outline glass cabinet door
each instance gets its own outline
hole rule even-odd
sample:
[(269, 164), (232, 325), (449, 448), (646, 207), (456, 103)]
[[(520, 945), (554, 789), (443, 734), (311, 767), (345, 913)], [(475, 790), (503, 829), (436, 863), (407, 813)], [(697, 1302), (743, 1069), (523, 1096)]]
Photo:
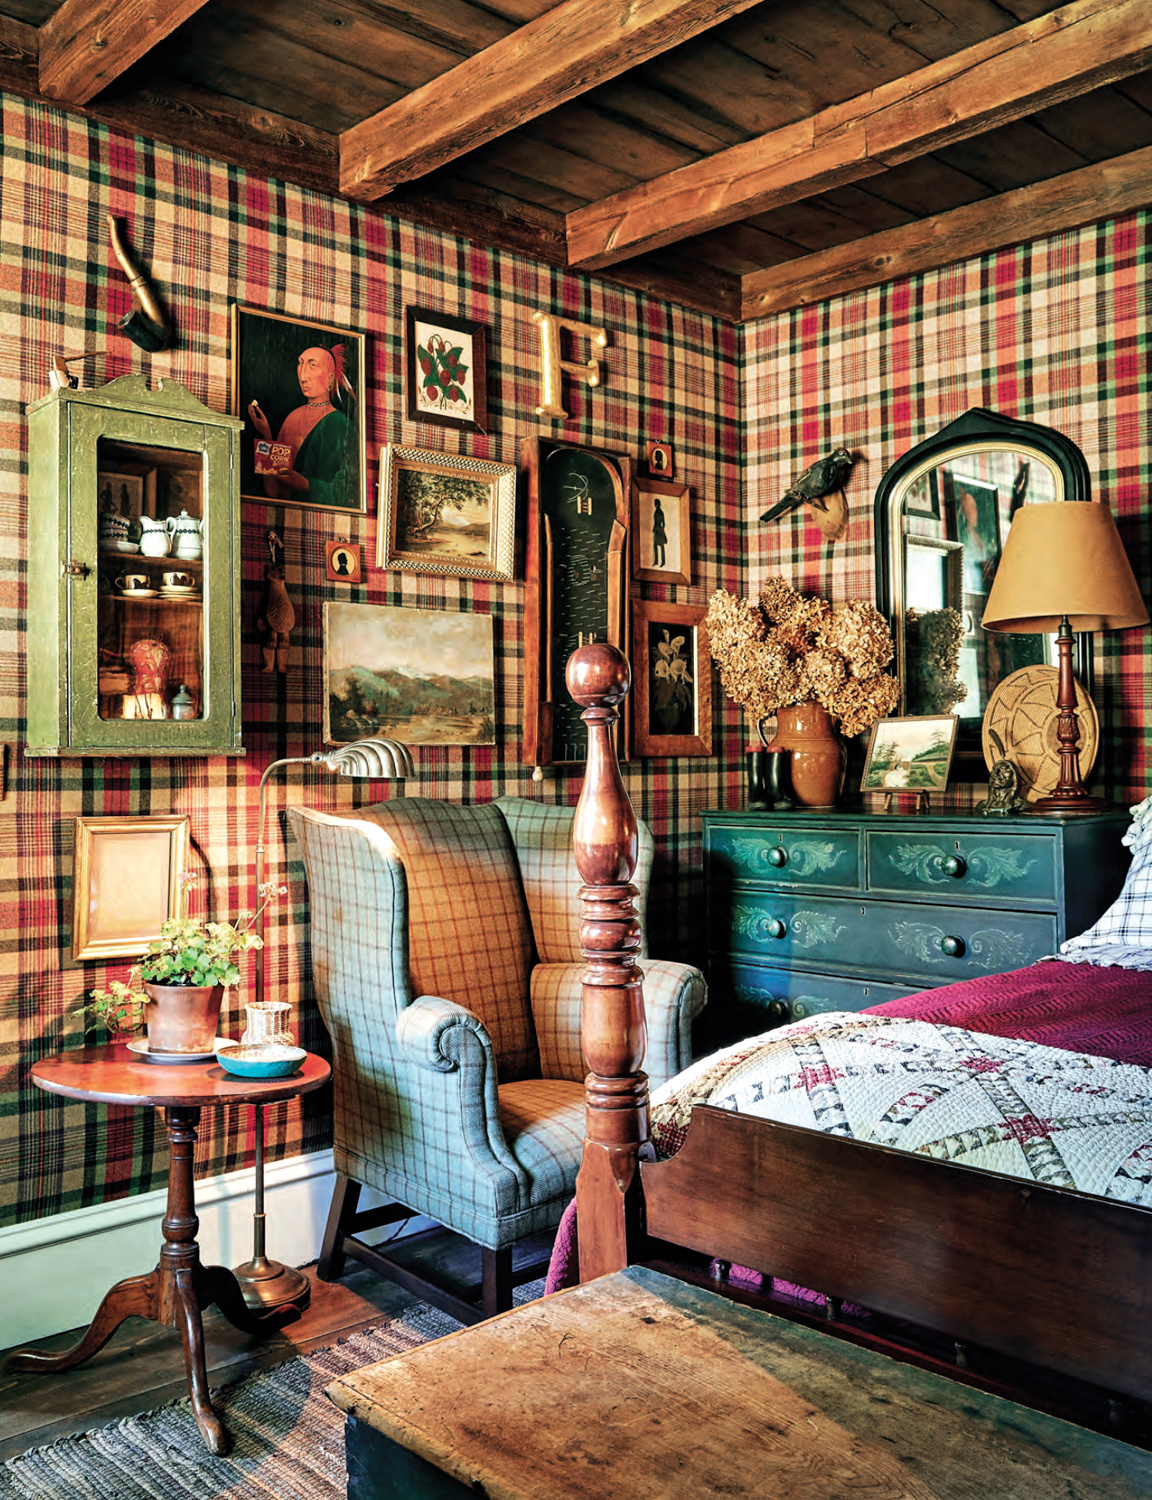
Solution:
[(154, 413), (93, 399), (94, 393), (73, 393), (57, 431), (61, 484), (59, 654), (59, 748), (40, 753), (237, 753), (239, 746), (236, 514), (233, 419), (210, 413), (178, 386), (183, 405), (200, 409), (208, 420)]

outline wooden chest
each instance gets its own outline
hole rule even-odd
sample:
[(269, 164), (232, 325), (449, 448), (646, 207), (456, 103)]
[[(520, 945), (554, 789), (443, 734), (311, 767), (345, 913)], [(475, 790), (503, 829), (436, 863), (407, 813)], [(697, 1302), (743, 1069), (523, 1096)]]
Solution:
[(1144, 1500), (1152, 1491), (1152, 1456), (1140, 1450), (635, 1266), (522, 1308), (336, 1380), (327, 1393), (348, 1415), (348, 1500), (379, 1500), (483, 1494), (494, 1500), (695, 1500), (721, 1494), (728, 1500), (841, 1500), (857, 1494), (903, 1500)]

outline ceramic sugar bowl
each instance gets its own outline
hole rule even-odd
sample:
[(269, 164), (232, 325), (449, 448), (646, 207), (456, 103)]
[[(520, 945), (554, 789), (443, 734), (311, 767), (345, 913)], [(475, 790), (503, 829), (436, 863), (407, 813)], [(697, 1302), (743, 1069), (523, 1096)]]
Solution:
[(182, 510), (178, 516), (168, 516), (165, 525), (172, 542), (172, 551), (175, 556), (187, 559), (199, 559), (202, 554), (202, 522), (189, 515), (186, 510)]
[(154, 557), (163, 557), (169, 554), (172, 542), (166, 523), (162, 520), (142, 515), (139, 522), (140, 527), (139, 548), (143, 555)]

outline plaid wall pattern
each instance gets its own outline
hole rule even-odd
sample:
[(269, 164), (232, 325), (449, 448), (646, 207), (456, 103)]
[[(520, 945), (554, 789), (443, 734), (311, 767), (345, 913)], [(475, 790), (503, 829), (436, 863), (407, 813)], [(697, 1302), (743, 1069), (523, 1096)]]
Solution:
[[(523, 535), (517, 537), (517, 582), (505, 585), (375, 570), (375, 498), (366, 517), (339, 517), (279, 505), (244, 504), (242, 547), (243, 710), (246, 759), (30, 760), (22, 756), (25, 693), (27, 457), (24, 406), (44, 393), (52, 357), (63, 350), (86, 388), (128, 373), (176, 379), (218, 411), (229, 407), (229, 307), (237, 302), (363, 331), (368, 337), (367, 439), (370, 485), (376, 485), (380, 447), (390, 441), (516, 463), (520, 440), (535, 433), (642, 456), (650, 439), (673, 444), (678, 476), (692, 486), (692, 587), (641, 586), (643, 596), (703, 604), (716, 586), (743, 586), (739, 333), (710, 319), (589, 278), (568, 274), (103, 127), (69, 114), (0, 95), (4, 136), (0, 202), (0, 709), (3, 739), (15, 745), (8, 798), (0, 806), (0, 1223), (18, 1222), (158, 1187), (167, 1155), (154, 1113), (53, 1100), (27, 1084), (29, 1064), (81, 1039), (74, 1012), (86, 991), (125, 969), (70, 961), (72, 840), (75, 815), (189, 813), (199, 882), (195, 900), (217, 916), (252, 905), (258, 781), (270, 760), (320, 749), (322, 610), (326, 599), (488, 613), (494, 617), (498, 743), (492, 747), (416, 747), (416, 795), (469, 803), (517, 794), (564, 805), (576, 802), (580, 777), (560, 767), (538, 785), (520, 762), (523, 697)], [(718, 710), (714, 758), (635, 761), (624, 770), (629, 793), (656, 837), (648, 939), (657, 958), (700, 958), (700, 809), (739, 801), (743, 775), (737, 714)], [(307, 980), (307, 909), (303, 873), (287, 842), (285, 808), (300, 804), (342, 812), (380, 797), (382, 789), (292, 767), (270, 780), (268, 874), (290, 887), (269, 923), (268, 990), (290, 1000), (302, 1044), (321, 1051), (326, 1044)], [(404, 309), (411, 305), (441, 309), (488, 325), (489, 435), (463, 434), (406, 420), (403, 384)], [(565, 382), (570, 421), (539, 426), (536, 332), (529, 315), (539, 307), (605, 326), (612, 337), (598, 391)], [(124, 216), (130, 242), (171, 309), (178, 334), (175, 347), (148, 357), (116, 331), (132, 297), (107, 245), (106, 211)], [(287, 586), (297, 612), (287, 675), (263, 674), (258, 631), (268, 527), (284, 537)], [(328, 1144), (330, 1107), (323, 1094), (266, 1111), (270, 1158)], [(251, 1161), (251, 1111), (205, 1111), (196, 1158), (199, 1173), (230, 1171)], [(339, 535), (364, 546), (365, 582), (354, 589), (324, 582), (324, 542)], [(229, 995), (221, 1031), (238, 1035), (252, 973)]]
[[(1143, 211), (795, 311), (745, 328), (746, 506), (750, 590), (777, 573), (795, 586), (835, 599), (875, 597), (872, 500), (887, 468), (907, 450), (974, 406), (1050, 425), (1072, 438), (1084, 452), (1096, 497), (1110, 504), (1145, 598), (1152, 601), (1152, 554), (1148, 500), (1150, 375), (1148, 330), (1149, 212)], [(1146, 729), (1152, 632), (1142, 629), (1094, 636), (1094, 699), (1101, 718), (1101, 757), (1096, 770), (1109, 796), (1135, 803), (1150, 790)], [(849, 483), (851, 527), (840, 543), (827, 544), (802, 508), (766, 529), (758, 517), (811, 461), (841, 444), (862, 454)], [(959, 788), (957, 800), (972, 801), (972, 788)]]

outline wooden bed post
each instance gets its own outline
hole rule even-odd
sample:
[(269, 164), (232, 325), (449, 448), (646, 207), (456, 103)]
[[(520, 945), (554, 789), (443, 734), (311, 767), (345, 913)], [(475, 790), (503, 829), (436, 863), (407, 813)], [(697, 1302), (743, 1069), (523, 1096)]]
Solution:
[(641, 972), (633, 960), (642, 945), (631, 880), (637, 864), (637, 822), (620, 774), (611, 732), (631, 682), (626, 656), (609, 644), (582, 645), (568, 660), (566, 682), (573, 699), (586, 707), (582, 718), (588, 729), (587, 769), (574, 823), (574, 855), (583, 883), (580, 940), (584, 959), (582, 1029), (584, 1055), (590, 1070), (586, 1079), (586, 1139), (576, 1188), (580, 1278), (583, 1282), (625, 1267), (640, 1233), (638, 1157), (648, 1138), (648, 1084), (642, 1069), (646, 1035)]

